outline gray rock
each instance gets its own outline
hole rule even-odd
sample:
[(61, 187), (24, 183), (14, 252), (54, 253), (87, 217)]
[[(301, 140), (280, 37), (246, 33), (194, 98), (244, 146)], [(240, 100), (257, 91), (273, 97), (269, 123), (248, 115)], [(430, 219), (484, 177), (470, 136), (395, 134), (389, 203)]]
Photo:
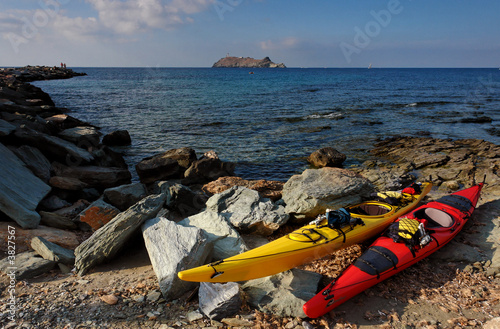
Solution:
[(114, 206), (122, 211), (125, 210), (139, 201), (147, 195), (147, 191), (145, 186), (141, 183), (133, 183), (106, 189), (104, 192), (104, 196), (105, 200)]
[(42, 237), (36, 237), (31, 240), (31, 246), (38, 254), (44, 258), (44, 259), (61, 263), (68, 265), (73, 265), (75, 260), (75, 256), (73, 251), (62, 247), (54, 243), (48, 241)]
[(26, 164), (27, 168), (31, 170), (35, 175), (41, 179), (46, 183), (49, 181), (50, 177), (51, 165), (47, 158), (43, 155), (41, 151), (36, 148), (24, 145), (12, 151)]
[(188, 291), (196, 287), (197, 283), (183, 281), (178, 278), (177, 273), (182, 270), (198, 266), (205, 264), (210, 255), (213, 246), (209, 243), (201, 229), (179, 225), (165, 218), (160, 217), (147, 220), (142, 227), (143, 236), (153, 268), (158, 279), (161, 292), (166, 300), (172, 300), (178, 298)]
[(55, 158), (65, 163), (73, 165), (79, 165), (79, 164), (91, 162), (95, 158), (89, 152), (81, 148), (70, 142), (55, 136), (51, 136), (26, 127), (22, 128), (17, 128), (14, 134), (18, 139), (27, 144), (35, 147), (39, 149), (47, 156)]
[(331, 147), (326, 147), (318, 150), (312, 153), (306, 160), (314, 166), (319, 168), (326, 167), (341, 167), (343, 162), (346, 160), (346, 155), (342, 153), (338, 152), (338, 151)]
[(16, 129), (16, 126), (13, 125), (4, 120), (0, 119), (0, 137), (9, 135), (11, 133)]
[(247, 302), (261, 311), (283, 317), (306, 317), (301, 306), (316, 294), (317, 288), (322, 276), (317, 273), (296, 269), (280, 273), (272, 276), (248, 281), (242, 285), (242, 289), (248, 296)]
[(199, 295), (199, 308), (202, 313), (211, 319), (218, 321), (226, 317), (230, 317), (239, 311), (242, 304), (242, 301), (240, 291), (239, 284), (232, 282), (222, 284), (220, 283), (201, 282), (198, 295)]
[(33, 174), (17, 156), (1, 143), (0, 146), (0, 210), (24, 228), (36, 228), (40, 221), (40, 215), (35, 211), (40, 201), (50, 192), (51, 188)]
[(99, 145), (101, 133), (99, 132), (97, 128), (90, 126), (79, 126), (63, 130), (59, 134), (60, 137), (75, 144), (86, 147), (96, 146)]
[(274, 204), (271, 200), (261, 197), (257, 191), (239, 186), (235, 186), (227, 190), (211, 197), (206, 204), (207, 210), (220, 213), (235, 227), (242, 233), (250, 233), (264, 235), (270, 235), (281, 226), (287, 222), (290, 217), (285, 212), (285, 208), (280, 205)]
[(337, 209), (347, 205), (361, 202), (363, 197), (368, 197), (373, 190), (373, 185), (365, 178), (349, 170), (329, 167), (318, 169), (307, 169), (302, 174), (292, 176), (283, 187), (283, 201), (286, 203), (285, 212), (294, 216), (295, 219), (302, 222), (305, 220), (313, 219), (318, 215), (325, 212), (328, 208), (333, 209)]
[(150, 196), (145, 198), (135, 205), (115, 217), (108, 223), (97, 231), (88, 239), (75, 249), (75, 253), (76, 259), (75, 264), (78, 275), (83, 275), (94, 266), (114, 257), (127, 241), (140, 226), (145, 221), (155, 217), (162, 207), (165, 202), (166, 196), (163, 194)]
[(208, 210), (198, 214), (187, 218), (179, 222), (178, 224), (186, 227), (196, 227), (203, 230), (209, 242), (213, 243), (214, 247), (213, 254), (213, 260), (218, 260), (230, 257), (245, 251), (247, 250), (244, 242), (238, 233), (228, 222), (223, 216), (215, 212)]
[(51, 227), (63, 229), (77, 229), (78, 227), (75, 223), (68, 218), (59, 214), (50, 212), (40, 211), (41, 220), (41, 224)]
[(28, 251), (16, 255), (12, 264), (8, 257), (0, 261), (0, 271), (17, 280), (22, 280), (32, 278), (38, 275), (43, 274), (51, 270), (58, 264), (54, 261), (46, 260), (33, 251)]

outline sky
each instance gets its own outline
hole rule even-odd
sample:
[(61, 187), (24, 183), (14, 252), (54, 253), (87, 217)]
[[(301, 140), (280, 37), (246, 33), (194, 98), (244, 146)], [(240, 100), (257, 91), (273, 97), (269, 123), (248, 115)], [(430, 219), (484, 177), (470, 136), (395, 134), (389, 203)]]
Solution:
[(0, 0), (0, 66), (46, 65), (51, 66), (64, 62), (70, 67), (209, 67), (225, 55), (259, 58), (268, 56), (276, 63), (282, 62), (289, 67), (366, 67), (371, 63), (373, 67), (500, 67), (500, 0), (471, 1), (457, 0), (317, 0), (310, 1), (286, 0)]

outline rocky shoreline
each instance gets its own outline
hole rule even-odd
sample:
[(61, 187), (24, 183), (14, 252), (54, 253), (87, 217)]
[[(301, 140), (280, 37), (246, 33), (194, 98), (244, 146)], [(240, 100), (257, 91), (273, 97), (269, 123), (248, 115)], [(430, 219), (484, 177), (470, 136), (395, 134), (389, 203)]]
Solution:
[[(129, 145), (132, 137), (121, 129), (103, 137), (98, 128), (68, 115), (66, 109), (57, 107), (46, 93), (27, 82), (36, 80), (70, 78), (81, 74), (65, 68), (27, 67), (18, 69), (0, 69), (0, 195), (2, 255), (0, 263), (2, 303), (0, 321), (5, 328), (165, 328), (234, 327), (279, 328), (428, 328), (483, 327), (488, 321), (493, 325), (500, 315), (500, 179), (497, 172), (500, 165), (500, 146), (481, 140), (446, 140), (423, 137), (398, 136), (379, 141), (371, 151), (374, 158), (357, 167), (341, 168), (346, 156), (331, 148), (320, 149), (309, 156), (311, 168), (285, 182), (265, 181), (247, 181), (234, 176), (234, 164), (221, 161), (213, 150), (199, 157), (191, 148), (174, 149), (145, 159), (134, 165), (141, 182), (132, 182), (130, 171), (121, 154), (113, 150), (114, 145)], [(375, 190), (399, 190), (412, 181), (431, 179), (436, 187), (427, 198), (432, 199), (481, 181), (485, 176), (487, 184), (476, 213), (456, 239), (432, 257), (369, 290), (323, 318), (312, 320), (304, 317), (301, 306), (317, 289), (336, 276), (367, 247), (356, 245), (282, 274), (239, 284), (196, 284), (180, 281), (175, 274), (180, 270), (239, 253), (283, 235), (324, 212), (327, 207), (340, 207), (357, 202)], [(15, 249), (9, 248), (12, 235), (15, 239)], [(15, 304), (14, 319), (9, 304)], [(434, 264), (448, 264), (435, 269)]]

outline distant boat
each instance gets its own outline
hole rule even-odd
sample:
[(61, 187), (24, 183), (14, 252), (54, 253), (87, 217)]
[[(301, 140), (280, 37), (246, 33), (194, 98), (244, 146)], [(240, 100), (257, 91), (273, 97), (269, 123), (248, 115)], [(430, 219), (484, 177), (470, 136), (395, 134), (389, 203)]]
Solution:
[(370, 63), (368, 67), (368, 69), (371, 69), (372, 67), (372, 63)]

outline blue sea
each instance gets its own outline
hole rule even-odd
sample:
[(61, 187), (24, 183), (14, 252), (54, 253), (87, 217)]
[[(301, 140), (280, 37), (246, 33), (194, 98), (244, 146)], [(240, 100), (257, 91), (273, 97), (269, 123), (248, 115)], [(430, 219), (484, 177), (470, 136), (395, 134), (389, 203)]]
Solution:
[(348, 69), (326, 68), (250, 69), (245, 69), (205, 68), (73, 68), (77, 72), (84, 72), (89, 75), (65, 80), (40, 81), (33, 83), (50, 94), (57, 106), (69, 108), (71, 115), (102, 128), (104, 134), (117, 129), (129, 130), (133, 141), (132, 145), (121, 149), (135, 176), (134, 167), (142, 158), (174, 148), (192, 147), (200, 157), (206, 151), (215, 150), (223, 161), (236, 162), (236, 175), (248, 179), (270, 179), (286, 181), (291, 175), (302, 172), (308, 165), (305, 159), (312, 152), (322, 147), (330, 146), (347, 155), (346, 167), (361, 163), (370, 157), (369, 151), (377, 140), (394, 135), (407, 135), (457, 139), (470, 138), (483, 139), (500, 145), (500, 69)]

